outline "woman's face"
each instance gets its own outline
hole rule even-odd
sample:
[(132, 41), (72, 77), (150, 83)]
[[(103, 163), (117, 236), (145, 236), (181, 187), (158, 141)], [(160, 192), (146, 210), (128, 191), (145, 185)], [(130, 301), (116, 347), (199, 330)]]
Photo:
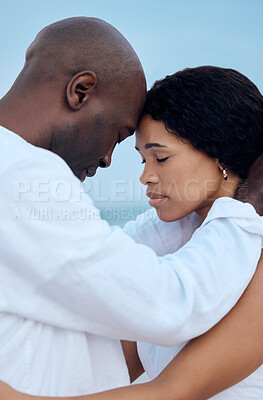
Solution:
[(150, 199), (149, 204), (155, 208), (160, 219), (167, 222), (179, 219), (194, 211), (197, 212), (201, 219), (204, 219), (212, 204), (215, 199), (224, 195), (230, 195), (225, 192), (223, 175), (218, 162), (201, 151), (196, 150), (191, 144), (184, 139), (181, 139), (167, 131), (163, 122), (155, 121), (146, 115), (141, 121), (136, 132), (136, 148), (140, 153), (144, 167), (140, 180), (142, 184), (147, 185), (147, 195)]

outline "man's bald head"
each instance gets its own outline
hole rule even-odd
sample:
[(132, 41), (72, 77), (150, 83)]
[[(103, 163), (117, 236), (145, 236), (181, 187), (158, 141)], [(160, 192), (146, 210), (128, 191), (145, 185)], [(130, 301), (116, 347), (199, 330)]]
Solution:
[(59, 21), (52, 24), (40, 31), (33, 42), (29, 47), (26, 54), (26, 58), (25, 69), (31, 72), (27, 75), (32, 81), (47, 80), (54, 80), (64, 74), (69, 77), (83, 70), (92, 70), (97, 76), (97, 85), (102, 86), (108, 90), (120, 88), (122, 84), (129, 79), (134, 79), (136, 75), (143, 84), (144, 76), (142, 67), (137, 55), (127, 40), (111, 25), (97, 18), (76, 17)]
[(43, 29), (28, 48), (24, 67), (9, 92), (0, 102), (0, 124), (19, 134), (29, 142), (35, 145), (49, 149), (63, 158), (77, 176), (83, 179), (86, 173), (90, 176), (94, 174), (98, 166), (105, 167), (110, 165), (111, 155), (116, 143), (121, 141), (134, 132), (144, 103), (146, 92), (146, 84), (143, 70), (137, 55), (129, 43), (114, 27), (103, 21), (95, 18), (77, 17), (56, 22)]

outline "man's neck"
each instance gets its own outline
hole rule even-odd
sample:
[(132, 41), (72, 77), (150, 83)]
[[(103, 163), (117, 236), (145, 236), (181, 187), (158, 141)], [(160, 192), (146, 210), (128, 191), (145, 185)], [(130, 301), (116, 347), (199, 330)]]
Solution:
[(23, 98), (12, 101), (7, 94), (7, 95), (0, 100), (0, 125), (22, 137), (26, 141), (36, 146), (45, 148), (49, 148), (48, 140), (44, 140), (45, 136), (40, 134), (39, 122), (32, 113), (32, 109), (29, 104), (27, 104)]

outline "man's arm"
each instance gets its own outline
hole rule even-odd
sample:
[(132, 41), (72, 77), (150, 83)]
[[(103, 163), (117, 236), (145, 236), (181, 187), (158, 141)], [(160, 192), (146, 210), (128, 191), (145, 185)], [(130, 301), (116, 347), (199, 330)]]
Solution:
[[(254, 274), (260, 254), (262, 240), (261, 236), (247, 232), (243, 226), (238, 225), (237, 216), (247, 214), (248, 206), (232, 200), (219, 199), (209, 212), (210, 220), (196, 232), (187, 244), (176, 253), (160, 258), (148, 247), (138, 244), (117, 228), (110, 228), (106, 222), (101, 220), (87, 195), (80, 196), (79, 182), (63, 163), (58, 162), (55, 156), (47, 161), (51, 171), (46, 169), (46, 161), (44, 156), (37, 160), (20, 160), (16, 166), (2, 172), (0, 179), (1, 188), (5, 195), (5, 212), (0, 221), (2, 235), (1, 250), (0, 310), (32, 320), (66, 329), (88, 332), (96, 335), (119, 339), (136, 340), (167, 346), (172, 346), (189, 340), (207, 331), (221, 319), (236, 303)], [(259, 223), (252, 208), (250, 224)], [(61, 193), (57, 190), (58, 182), (66, 182)], [(43, 195), (42, 189), (38, 189), (41, 182), (48, 182)], [(46, 178), (56, 171), (56, 180)], [(16, 188), (21, 190), (18, 197), (15, 192)], [(15, 290), (16, 286), (20, 288), (19, 296)], [(37, 175), (40, 182), (34, 182)], [(231, 218), (234, 209), (235, 219)]]
[[(244, 294), (237, 304), (225, 318), (208, 332), (188, 343), (177, 356), (155, 380), (145, 384), (135, 385), (93, 395), (70, 398), (75, 400), (149, 400), (206, 400), (217, 393), (237, 383), (255, 371), (263, 362), (263, 258), (262, 256), (256, 273)], [(15, 391), (5, 384), (0, 383), (0, 400), (50, 400), (50, 398), (36, 397), (22, 394)], [(55, 400), (71, 400), (68, 398), (59, 398)]]

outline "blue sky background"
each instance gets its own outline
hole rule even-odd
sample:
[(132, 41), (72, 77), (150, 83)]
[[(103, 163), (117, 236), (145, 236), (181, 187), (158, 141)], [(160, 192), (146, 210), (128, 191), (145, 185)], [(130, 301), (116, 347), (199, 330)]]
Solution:
[[(149, 88), (157, 79), (183, 68), (209, 64), (237, 69), (249, 77), (263, 92), (263, 0), (99, 0), (93, 1), (85, 0), (71, 1), (67, 0), (39, 1), (26, 0), (6, 1), (0, 0), (0, 30), (1, 52), (0, 75), (0, 98), (7, 92), (23, 65), (25, 51), (39, 30), (56, 20), (81, 15), (99, 17), (112, 24), (123, 33), (137, 51), (144, 67)], [(145, 204), (145, 199), (137, 182), (142, 167), (138, 156), (133, 149), (135, 140), (131, 138), (118, 147), (114, 155), (112, 165), (108, 170), (100, 171), (96, 176), (85, 183), (86, 189), (92, 194), (99, 205), (104, 206), (109, 205), (126, 207), (132, 204), (138, 206)]]

